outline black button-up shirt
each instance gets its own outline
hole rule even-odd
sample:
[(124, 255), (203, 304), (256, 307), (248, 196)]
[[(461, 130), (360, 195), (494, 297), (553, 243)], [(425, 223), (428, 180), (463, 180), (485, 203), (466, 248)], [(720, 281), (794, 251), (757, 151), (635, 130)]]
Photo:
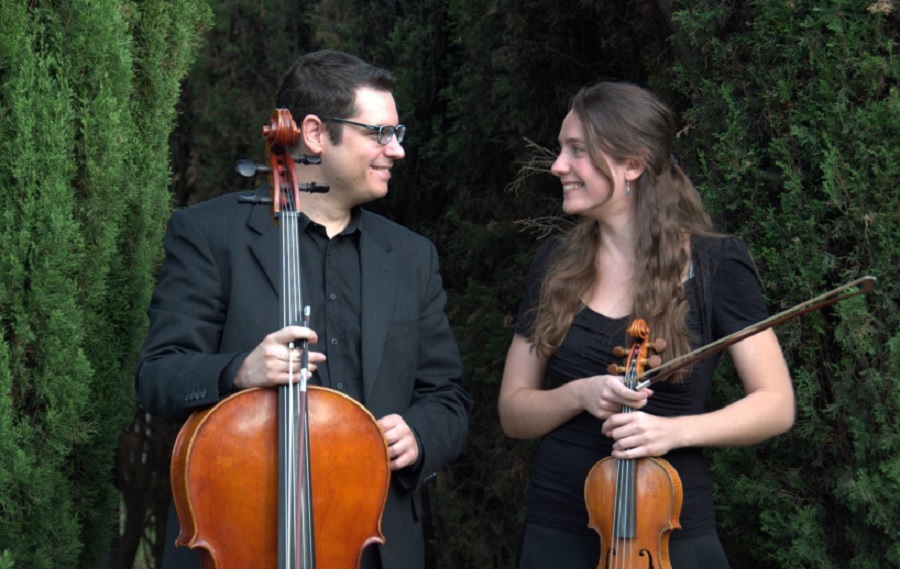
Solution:
[(360, 210), (354, 207), (349, 225), (340, 233), (329, 239), (325, 227), (300, 214), (300, 255), (303, 278), (303, 303), (311, 307), (310, 327), (318, 336), (318, 342), (310, 350), (326, 353), (326, 361), (318, 365), (311, 382), (342, 392), (361, 402), (363, 394), (361, 354), (361, 271), (359, 245), (360, 239)]

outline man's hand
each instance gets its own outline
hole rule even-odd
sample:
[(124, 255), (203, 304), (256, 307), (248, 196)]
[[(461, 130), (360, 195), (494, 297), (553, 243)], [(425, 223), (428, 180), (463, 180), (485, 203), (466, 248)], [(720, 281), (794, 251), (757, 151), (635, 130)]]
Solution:
[(390, 414), (378, 420), (388, 446), (391, 470), (398, 470), (415, 464), (419, 455), (418, 444), (412, 430), (402, 417), (397, 414)]
[[(287, 326), (265, 337), (261, 343), (247, 356), (240, 366), (234, 380), (234, 384), (241, 389), (253, 387), (268, 387), (287, 384), (290, 378), (289, 372), (293, 373), (294, 382), (299, 381), (302, 351), (300, 348), (301, 340), (306, 339), (310, 345), (317, 342), (317, 334), (306, 327), (296, 326)], [(309, 352), (308, 363), (310, 372), (314, 371), (317, 364), (326, 360), (325, 355), (317, 352)], [(287, 347), (292, 341), (295, 345), (294, 350)]]

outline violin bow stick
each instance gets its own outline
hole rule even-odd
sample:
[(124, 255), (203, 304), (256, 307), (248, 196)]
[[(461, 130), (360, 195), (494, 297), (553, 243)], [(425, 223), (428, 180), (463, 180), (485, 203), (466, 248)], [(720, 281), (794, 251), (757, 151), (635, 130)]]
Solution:
[(742, 340), (765, 330), (812, 311), (828, 306), (857, 295), (870, 292), (873, 288), (877, 279), (872, 276), (864, 276), (812, 299), (776, 314), (756, 324), (751, 325), (739, 331), (724, 337), (716, 341), (640, 374), (636, 379), (641, 380), (636, 388), (640, 389), (664, 379), (672, 373), (678, 370), (717, 353)]

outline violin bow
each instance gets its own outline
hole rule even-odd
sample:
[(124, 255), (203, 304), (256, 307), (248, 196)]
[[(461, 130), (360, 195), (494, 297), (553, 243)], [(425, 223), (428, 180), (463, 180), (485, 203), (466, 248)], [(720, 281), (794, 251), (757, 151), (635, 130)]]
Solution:
[(788, 309), (718, 340), (642, 373), (636, 379), (641, 380), (635, 389), (641, 389), (664, 379), (676, 371), (717, 353), (740, 341), (765, 330), (812, 311), (828, 306), (857, 295), (870, 292), (873, 288), (877, 279), (872, 276), (864, 276), (807, 301)]

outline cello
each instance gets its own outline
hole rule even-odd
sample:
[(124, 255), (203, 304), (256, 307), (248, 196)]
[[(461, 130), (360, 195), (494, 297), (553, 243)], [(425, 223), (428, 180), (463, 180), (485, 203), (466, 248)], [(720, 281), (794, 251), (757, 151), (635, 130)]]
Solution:
[[(671, 568), (668, 551), (669, 532), (679, 528), (678, 520), (682, 497), (680, 480), (677, 473), (666, 460), (655, 458), (620, 460), (608, 457), (596, 462), (585, 480), (584, 497), (589, 516), (589, 524), (601, 537), (601, 556), (598, 569)], [(637, 390), (666, 379), (673, 373), (715, 354), (744, 339), (802, 315), (873, 290), (877, 278), (864, 276), (676, 358), (663, 363), (658, 356), (648, 354), (651, 347), (660, 353), (666, 345), (660, 340), (649, 343), (649, 330), (643, 320), (634, 320), (627, 333), (636, 341), (628, 351), (616, 347), (614, 354), (618, 357), (627, 356), (626, 366), (609, 365), (610, 374), (626, 373), (625, 382), (628, 387)]]
[[(332, 389), (310, 385), (306, 341), (290, 345), (291, 350), (302, 350), (300, 377), (278, 388), (253, 388), (237, 392), (212, 407), (192, 414), (179, 432), (172, 455), (170, 475), (174, 500), (181, 530), (175, 544), (197, 549), (203, 569), (244, 569), (250, 567), (289, 569), (358, 569), (364, 547), (384, 541), (380, 523), (390, 480), (388, 449), (382, 432), (374, 417), (360, 403)], [(315, 183), (301, 186), (296, 179), (296, 164), (318, 164), (319, 158), (291, 154), (300, 132), (287, 109), (276, 109), (263, 130), (268, 165), (257, 166), (242, 160), (236, 167), (243, 175), (268, 172), (271, 198), (242, 197), (240, 201), (256, 205), (272, 203), (274, 221), (281, 235), (282, 279), (280, 294), (283, 325), (308, 325), (309, 309), (302, 304), (300, 261), (297, 249), (300, 191), (321, 192), (329, 188)]]

